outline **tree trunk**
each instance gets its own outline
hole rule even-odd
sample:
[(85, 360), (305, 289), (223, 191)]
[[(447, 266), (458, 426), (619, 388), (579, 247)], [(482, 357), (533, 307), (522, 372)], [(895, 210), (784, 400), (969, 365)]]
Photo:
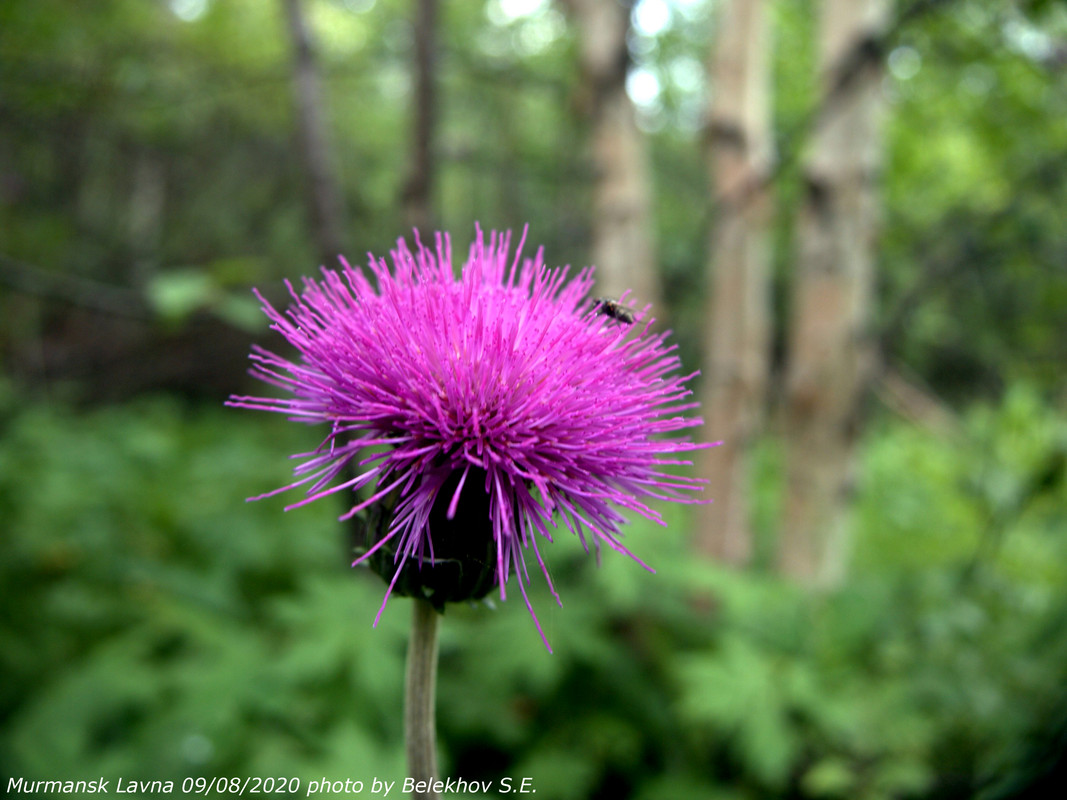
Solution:
[(435, 85), (437, 20), (438, 9), (437, 0), (416, 0), (416, 16), (414, 26), (413, 92), (414, 101), (412, 111), (413, 128), (411, 160), (411, 168), (402, 192), (401, 202), (406, 225), (428, 235), (435, 225), (432, 195), (435, 169), (433, 146), (433, 136), (436, 123), (436, 89)]
[(319, 259), (323, 265), (335, 266), (338, 257), (343, 251), (343, 208), (342, 195), (335, 178), (323, 108), (322, 93), (316, 66), (311, 36), (302, 13), (301, 0), (283, 0), (293, 49), (294, 87), (297, 118), (296, 134), (299, 153), (304, 163), (307, 182), (307, 202), (313, 242)]
[(629, 58), (627, 39), (632, 3), (613, 0), (569, 0), (568, 5), (576, 22), (579, 35), (584, 105), (591, 122), (594, 176), (592, 263), (596, 264), (598, 290), (604, 295), (617, 297), (628, 289), (632, 291), (631, 304), (641, 307), (651, 302), (654, 314), (661, 298), (654, 255), (651, 183), (644, 138), (637, 126), (634, 107), (625, 90)]
[[(306, 198), (313, 242), (321, 264), (333, 268), (338, 266), (338, 256), (343, 254), (343, 216), (342, 194), (331, 165), (332, 159), (326, 128), (322, 94), (316, 67), (312, 38), (302, 13), (301, 0), (284, 0), (294, 54), (294, 82), (297, 117), (297, 143), (306, 173)], [(343, 542), (343, 559), (351, 564), (353, 545), (361, 540), (363, 533), (360, 517), (351, 517), (345, 528)], [(340, 497), (346, 511), (351, 505), (352, 496), (346, 492)], [(350, 464), (345, 467), (345, 479), (355, 478), (354, 467)]]
[(749, 456), (764, 410), (769, 360), (770, 297), (769, 200), (766, 174), (772, 163), (769, 36), (766, 4), (761, 0), (729, 0), (720, 11), (711, 76), (713, 91), (709, 119), (707, 155), (715, 201), (715, 222), (709, 249), (711, 297), (708, 303), (705, 334), (705, 376), (702, 394), (705, 423), (703, 441), (723, 440), (723, 444), (701, 455), (701, 474), (709, 479), (714, 502), (700, 509), (696, 549), (728, 564), (744, 565), (754, 550), (749, 514)]
[(848, 555), (846, 536), (861, 404), (872, 370), (871, 305), (877, 208), (876, 183), (881, 154), (880, 127), (884, 104), (881, 94), (882, 62), (879, 43), (888, 18), (887, 0), (824, 0), (821, 19), (820, 66), (827, 106), (804, 167), (805, 193), (797, 227), (797, 270), (794, 281), (784, 421), (786, 437), (787, 479), (783, 533), (779, 554), (781, 571), (804, 582), (834, 585), (843, 577)]
[(132, 183), (127, 221), (127, 231), (132, 264), (130, 283), (143, 291), (159, 269), (160, 247), (164, 226), (166, 187), (164, 167), (155, 154), (141, 148), (135, 155), (132, 173)]

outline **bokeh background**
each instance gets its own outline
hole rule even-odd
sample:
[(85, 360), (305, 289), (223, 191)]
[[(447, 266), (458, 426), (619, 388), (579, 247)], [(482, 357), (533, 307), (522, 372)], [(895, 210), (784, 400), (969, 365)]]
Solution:
[[(6, 0), (0, 17), (0, 778), (56, 779), (280, 776), (332, 780), (404, 777), (401, 696), (408, 602), (397, 598), (371, 628), (385, 586), (352, 561), (339, 500), (282, 513), (286, 498), (243, 500), (289, 482), (290, 454), (314, 448), (322, 432), (262, 414), (222, 408), (228, 394), (252, 389), (245, 371), (252, 341), (279, 348), (248, 289), (285, 301), (282, 280), (312, 273), (336, 253), (384, 255), (413, 226), (451, 230), (458, 253), (482, 227), (528, 229), (553, 265), (598, 263), (609, 286), (627, 267), (605, 247), (604, 141), (630, 142), (642, 214), (624, 220), (629, 234), (643, 225), (648, 263), (636, 277), (690, 370), (709, 366), (707, 339), (717, 226), (728, 204), (715, 185), (717, 68), (728, 1), (370, 0)], [(521, 601), (448, 609), (442, 628), (438, 713), (442, 774), (474, 779), (530, 776), (541, 799), (744, 800), (751, 798), (1043, 798), (1063, 775), (1067, 711), (1067, 8), (1055, 0), (906, 0), (887, 4), (876, 36), (860, 43), (881, 110), (870, 249), (872, 292), (863, 321), (877, 365), (856, 393), (845, 549), (832, 582), (808, 581), (780, 557), (789, 489), (789, 332), (804, 206), (813, 196), (806, 165), (823, 117), (818, 2), (765, 2), (768, 142), (759, 183), (766, 208), (768, 332), (762, 420), (745, 433), (745, 558), (710, 559), (709, 533), (692, 509), (666, 509), (668, 528), (633, 522), (626, 541), (658, 574), (608, 552), (599, 570), (569, 535), (546, 550), (563, 608), (540, 586), (531, 597), (555, 651), (546, 652)], [(588, 34), (623, 20), (610, 83), (593, 68)], [(605, 139), (604, 109), (620, 109), (628, 139)]]

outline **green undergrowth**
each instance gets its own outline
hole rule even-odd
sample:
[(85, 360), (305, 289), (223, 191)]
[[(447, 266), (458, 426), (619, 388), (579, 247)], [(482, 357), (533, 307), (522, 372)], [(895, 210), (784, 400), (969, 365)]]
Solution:
[[(448, 609), (441, 632), (438, 710), (442, 775), (484, 780), (527, 777), (545, 800), (589, 799), (1002, 797), (1040, 773), (1044, 742), (1067, 721), (1067, 597), (1066, 420), (1021, 388), (996, 407), (974, 407), (954, 432), (936, 435), (891, 420), (875, 425), (865, 442), (849, 580), (836, 590), (811, 593), (760, 569), (742, 573), (721, 569), (691, 555), (688, 510), (668, 507), (666, 528), (635, 520), (624, 543), (656, 573), (605, 547), (600, 569), (566, 530), (543, 550), (563, 604), (558, 608), (531, 559), (530, 600), (554, 652), (545, 649), (513, 578), (505, 601)], [(0, 412), (0, 670), (0, 772), (32, 779), (115, 777), (179, 781), (191, 776), (296, 776), (304, 780), (403, 779), (402, 684), (409, 602), (397, 597), (372, 628), (385, 586), (366, 570), (352, 570), (339, 501), (326, 500), (284, 513), (297, 494), (243, 502), (290, 481), (290, 454), (315, 448), (317, 432), (283, 420), (155, 398), (91, 411), (30, 403), (8, 395)], [(757, 519), (769, 529), (778, 478), (770, 443), (759, 472)]]

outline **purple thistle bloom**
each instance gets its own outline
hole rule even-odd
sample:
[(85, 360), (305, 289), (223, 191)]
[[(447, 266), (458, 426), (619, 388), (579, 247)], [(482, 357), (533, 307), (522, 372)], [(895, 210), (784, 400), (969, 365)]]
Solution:
[[(480, 229), (459, 278), (453, 276), (450, 239), (438, 233), (435, 253), (418, 242), (413, 254), (401, 239), (392, 255), (393, 271), (383, 259), (368, 262), (378, 286), (342, 259), (343, 271), (324, 270), (321, 282), (305, 278), (301, 294), (287, 282), (294, 304), (283, 314), (256, 293), (273, 325), (300, 353), (299, 363), (254, 346), (252, 375), (294, 395), (285, 399), (232, 396), (227, 405), (286, 413), (294, 420), (331, 425), (326, 441), (293, 470), (298, 480), (263, 497), (308, 483), (307, 496), (288, 510), (339, 491), (373, 487), (341, 520), (396, 498), (377, 540), (352, 566), (368, 559), (390, 542), (389, 584), (376, 623), (404, 568), (431, 571), (456, 558), (455, 536), (465, 538), (458, 551), (473, 550), (494, 561), (485, 586), (467, 596), (478, 597), (498, 585), (502, 600), (512, 571), (541, 636), (545, 638), (526, 593), (530, 549), (558, 601), (537, 543), (539, 535), (550, 542), (557, 521), (599, 552), (601, 542), (645, 565), (620, 543), (623, 508), (664, 525), (647, 498), (691, 502), (704, 481), (665, 473), (663, 466), (692, 463), (662, 456), (707, 447), (670, 434), (702, 423), (681, 413), (697, 407), (684, 383), (692, 377), (672, 375), (680, 364), (664, 333), (651, 333), (647, 309), (632, 314), (636, 325), (604, 311), (604, 301), (589, 299), (594, 270), (588, 267), (567, 283), (568, 269), (547, 269), (542, 249), (519, 265), (523, 241), (509, 265), (510, 234), (491, 233), (487, 244)], [(461, 532), (444, 530), (462, 517)]]

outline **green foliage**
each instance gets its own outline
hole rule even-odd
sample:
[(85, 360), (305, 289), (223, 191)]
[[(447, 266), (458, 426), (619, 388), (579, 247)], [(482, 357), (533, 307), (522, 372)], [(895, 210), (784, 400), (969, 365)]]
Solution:
[[(999, 797), (1027, 779), (1041, 755), (1028, 745), (1067, 719), (1065, 419), (1042, 400), (1063, 384), (1067, 117), (1061, 58), (1067, 23), (1062, 3), (955, 0), (903, 24), (888, 46), (920, 69), (889, 74), (878, 328), (884, 352), (958, 399), (1007, 385), (1003, 400), (971, 410), (958, 433), (941, 438), (888, 422), (867, 438), (851, 582), (832, 594), (814, 597), (761, 572), (733, 575), (694, 561), (686, 543), (687, 516), (675, 512), (666, 531), (634, 522), (627, 544), (659, 572), (653, 576), (613, 552), (596, 571), (567, 534), (547, 552), (565, 608), (535, 581), (530, 597), (556, 653), (545, 653), (514, 584), (506, 606), (449, 609), (442, 630), (439, 714), (444, 772), (470, 777), (533, 776), (542, 797), (745, 798)], [(329, 500), (284, 514), (282, 498), (240, 502), (289, 481), (285, 454), (314, 448), (316, 435), (291, 424), (156, 399), (87, 412), (14, 398), (5, 385), (0, 403), (0, 760), (6, 773), (48, 777), (279, 774), (307, 778), (403, 776), (400, 713), (407, 604), (394, 600), (376, 630), (369, 625), (385, 591), (377, 578), (353, 570)], [(279, 3), (209, 2), (201, 19), (182, 21), (167, 2), (0, 2), (0, 255), (50, 270), (138, 288), (162, 322), (177, 327), (205, 310), (249, 330), (259, 321), (242, 286), (305, 272), (314, 264), (293, 137), (290, 52)], [(510, 16), (495, 2), (442, 4), (437, 203), (460, 248), (475, 218), (486, 227), (530, 226), (552, 261), (584, 263), (590, 221), (585, 137), (573, 34), (557, 7)], [(317, 39), (338, 176), (348, 212), (347, 247), (384, 253), (402, 230), (397, 199), (406, 174), (410, 58), (409, 3), (315, 0), (305, 4)], [(633, 38), (634, 65), (655, 74), (663, 93), (640, 114), (652, 149), (659, 252), (669, 309), (686, 364), (698, 364), (707, 232), (714, 219), (698, 135), (706, 89), (694, 66), (706, 61), (711, 3), (673, 4), (666, 29)], [(784, 288), (792, 263), (791, 225), (801, 191), (796, 163), (818, 112), (814, 4), (785, 2), (774, 5), (778, 280)], [(779, 451), (768, 442), (756, 464), (760, 566), (770, 563), (778, 517)], [(23, 294), (4, 294), (4, 338), (36, 354), (44, 324)], [(141, 198), (158, 189), (165, 200), (145, 226)]]
[[(1066, 706), (1063, 584), (1067, 581), (1066, 420), (1021, 386), (1001, 406), (976, 408), (952, 443), (887, 423), (867, 443), (852, 580), (833, 594), (810, 594), (767, 574), (721, 571), (689, 555), (684, 511), (668, 509), (668, 529), (634, 522), (626, 544), (658, 572), (654, 575), (610, 551), (599, 570), (567, 533), (546, 552), (564, 608), (535, 579), (530, 598), (556, 653), (546, 653), (513, 582), (506, 605), (448, 608), (442, 627), (438, 712), (443, 774), (485, 780), (530, 777), (541, 795), (555, 797), (870, 798), (971, 796), (981, 787), (1025, 781), (1035, 756), (1025, 748)], [(407, 601), (394, 598), (376, 630), (370, 625), (385, 588), (376, 577), (349, 569), (336, 505), (327, 500), (283, 514), (280, 497), (247, 504), (242, 499), (288, 482), (285, 454), (315, 446), (315, 432), (284, 422), (156, 399), (88, 413), (8, 399), (1, 405), (0, 508), (4, 529), (0, 614), (0, 755), (14, 775), (75, 778), (101, 774), (148, 779), (227, 774), (403, 778), (401, 718)], [(770, 467), (760, 469), (760, 481), (777, 480)]]
[(277, 500), (245, 505), (242, 498), (288, 482), (284, 453), (313, 447), (305, 433), (285, 424), (252, 426), (232, 412), (191, 413), (169, 401), (151, 401), (71, 418), (42, 407), (7, 414), (0, 456), (0, 504), (4, 527), (1, 713), (12, 720), (3, 736), (3, 751), (26, 775), (78, 778), (90, 772), (129, 777), (175, 779), (207, 771), (297, 775), (306, 779), (350, 771), (402, 775), (402, 758), (392, 745), (398, 734), (404, 628), (394, 609), (375, 632), (369, 627), (382, 587), (348, 568), (328, 504), (286, 516)]
[[(177, 327), (205, 309), (246, 330), (249, 310), (218, 289), (220, 262), (243, 262), (242, 284), (268, 285), (314, 268), (318, 256), (308, 234), (305, 171), (295, 144), (291, 46), (280, 3), (205, 1), (200, 15), (179, 12), (198, 4), (106, 0), (73, 6), (53, 0), (16, 0), (0, 8), (0, 134), (4, 155), (0, 188), (0, 254), (21, 263), (137, 289), (166, 324)], [(876, 333), (885, 352), (952, 397), (994, 392), (1017, 378), (1059, 387), (1064, 359), (1067, 243), (1060, 213), (1066, 202), (1062, 153), (1067, 151), (1067, 93), (1058, 71), (1067, 24), (1063, 3), (898, 3), (915, 10), (887, 41), (886, 116)], [(464, 247), (476, 219), (488, 228), (530, 228), (552, 263), (586, 263), (591, 229), (589, 140), (574, 33), (561, 4), (443, 3), (438, 34), (435, 202), (441, 224)], [(316, 42), (333, 169), (346, 208), (344, 249), (357, 263), (365, 252), (385, 253), (405, 231), (399, 199), (408, 174), (411, 115), (411, 5), (397, 1), (308, 0), (303, 5)], [(705, 315), (707, 235), (715, 220), (700, 132), (711, 87), (704, 73), (720, 3), (647, 3), (667, 13), (653, 33), (635, 29), (631, 42), (632, 68), (655, 79), (660, 92), (637, 110), (650, 148), (657, 245), (665, 302), (655, 315), (675, 328), (684, 362), (698, 367)], [(788, 287), (794, 261), (793, 225), (803, 191), (798, 167), (812, 130), (826, 114), (816, 71), (817, 3), (772, 3), (775, 152), (775, 331), (786, 331)], [(0, 344), (34, 348), (26, 324), (0, 329)], [(20, 295), (0, 296), (5, 308), (17, 311)]]
[(934, 14), (903, 30), (895, 43), (918, 67), (888, 83), (893, 103), (887, 131), (887, 167), (885, 173), (886, 226), (882, 241), (884, 344), (889, 353), (919, 370), (941, 390), (959, 396), (1022, 379), (1060, 386), (1067, 333), (1062, 306), (1067, 296), (1067, 279), (1061, 266), (1067, 246), (1063, 225), (1054, 224), (1066, 202), (1063, 153), (1067, 147), (1067, 97), (1056, 60), (1067, 32), (1067, 11), (1061, 3), (992, 4), (979, 0), (959, 0), (948, 13)]
[(261, 331), (266, 325), (259, 304), (251, 296), (227, 292), (212, 271), (197, 268), (174, 269), (154, 277), (148, 283), (145, 289), (149, 303), (161, 320), (171, 324), (180, 324), (196, 312), (205, 310), (215, 314), (233, 326), (253, 333)]

